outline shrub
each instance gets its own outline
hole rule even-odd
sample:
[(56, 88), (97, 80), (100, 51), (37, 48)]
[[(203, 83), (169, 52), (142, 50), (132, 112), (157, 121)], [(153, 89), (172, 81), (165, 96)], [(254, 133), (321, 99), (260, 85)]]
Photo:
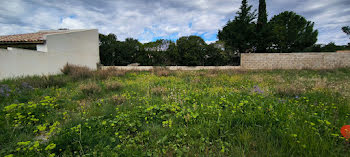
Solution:
[(101, 90), (100, 85), (99, 87), (96, 83), (92, 82), (88, 82), (90, 83), (80, 85), (79, 89), (86, 95), (92, 95), (97, 94), (101, 92)]
[(107, 90), (111, 90), (114, 91), (118, 90), (122, 88), (122, 84), (118, 82), (108, 81), (106, 83), (105, 81), (105, 86)]
[(73, 69), (77, 66), (72, 65), (67, 63), (61, 70), (61, 71), (64, 75), (68, 75), (72, 73)]
[(88, 67), (84, 66), (80, 66), (69, 64), (67, 63), (61, 70), (62, 73), (66, 75), (68, 75), (75, 79), (85, 79), (90, 77), (94, 74), (93, 73)]

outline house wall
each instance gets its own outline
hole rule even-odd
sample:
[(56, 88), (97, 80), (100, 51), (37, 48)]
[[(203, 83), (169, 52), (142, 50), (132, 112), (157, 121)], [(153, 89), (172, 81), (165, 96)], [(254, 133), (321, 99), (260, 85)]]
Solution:
[(92, 29), (90, 30), (84, 30), (74, 31), (66, 33), (53, 34), (49, 34), (43, 37), (46, 39), (45, 44), (41, 46), (41, 50), (47, 50), (44, 52), (54, 53), (71, 56), (75, 56), (72, 61), (72, 64), (81, 65), (87, 66), (92, 69), (96, 69), (97, 65), (96, 64), (100, 61), (99, 56), (99, 46), (98, 29)]
[(41, 75), (56, 74), (60, 73), (60, 69), (67, 63), (84, 66), (86, 66), (92, 69), (97, 69), (97, 64), (99, 61), (99, 51), (98, 30), (85, 30), (87, 31), (72, 32), (60, 34), (46, 35), (47, 40), (45, 45), (41, 45), (42, 50), (48, 49), (48, 52), (28, 50), (15, 48), (4, 49), (0, 49), (0, 79), (14, 77), (32, 75)]
[(48, 52), (46, 44), (37, 44), (36, 46), (36, 50), (39, 51), (44, 52)]
[(331, 69), (345, 67), (350, 67), (350, 53), (334, 53), (331, 52), (327, 53), (263, 53), (241, 54), (241, 67), (244, 69)]

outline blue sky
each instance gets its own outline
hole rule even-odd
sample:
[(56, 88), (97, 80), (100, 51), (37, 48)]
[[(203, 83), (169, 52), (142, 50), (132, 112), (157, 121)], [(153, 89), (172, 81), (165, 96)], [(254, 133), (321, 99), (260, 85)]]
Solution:
[[(222, 28), (229, 19), (233, 19), (241, 4), (241, 0), (0, 0), (0, 35), (14, 34), (35, 32), (41, 30), (64, 28), (74, 29), (89, 28), (97, 28), (100, 32), (105, 34), (112, 33), (116, 34), (119, 40), (123, 40), (128, 37), (135, 38), (142, 42), (146, 42), (153, 41), (157, 39), (170, 39), (175, 40), (182, 36), (194, 35), (198, 35), (204, 38), (207, 43), (217, 41), (216, 37), (218, 30)], [(325, 43), (334, 42), (338, 44), (346, 44), (350, 42), (349, 38), (341, 30), (341, 26), (350, 25), (350, 4), (349, 0), (267, 0), (267, 7), (269, 19), (281, 12), (286, 11), (293, 11), (305, 17), (309, 20), (315, 22), (315, 28), (319, 30), (318, 43)], [(255, 10), (258, 6), (258, 0), (248, 0), (253, 6)]]

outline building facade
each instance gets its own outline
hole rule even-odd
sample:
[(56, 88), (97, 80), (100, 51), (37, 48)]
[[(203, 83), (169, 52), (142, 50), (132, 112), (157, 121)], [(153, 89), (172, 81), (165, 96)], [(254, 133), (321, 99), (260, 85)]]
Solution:
[(62, 67), (68, 63), (88, 67), (92, 69), (96, 69), (99, 62), (99, 48), (98, 29), (87, 29), (85, 30), (62, 30), (42, 31), (35, 33), (24, 34), (4, 36), (0, 36), (0, 60), (0, 79), (32, 75), (42, 75), (59, 74)]

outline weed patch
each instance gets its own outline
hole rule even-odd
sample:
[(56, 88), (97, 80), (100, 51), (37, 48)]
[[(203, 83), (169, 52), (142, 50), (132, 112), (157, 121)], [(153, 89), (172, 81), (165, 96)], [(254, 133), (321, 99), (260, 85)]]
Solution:
[[(242, 72), (224, 71), (177, 71), (170, 73), (162, 68), (152, 72), (125, 72), (112, 69), (102, 71), (78, 70), (74, 65), (63, 70), (66, 75), (50, 76), (50, 78), (32, 77), (0, 81), (0, 156), (148, 156), (350, 156), (348, 141), (339, 133), (342, 126), (350, 124), (350, 96), (349, 85), (350, 69), (320, 71), (298, 70), (246, 71)], [(87, 77), (78, 74), (75, 80), (74, 71), (89, 71)]]

